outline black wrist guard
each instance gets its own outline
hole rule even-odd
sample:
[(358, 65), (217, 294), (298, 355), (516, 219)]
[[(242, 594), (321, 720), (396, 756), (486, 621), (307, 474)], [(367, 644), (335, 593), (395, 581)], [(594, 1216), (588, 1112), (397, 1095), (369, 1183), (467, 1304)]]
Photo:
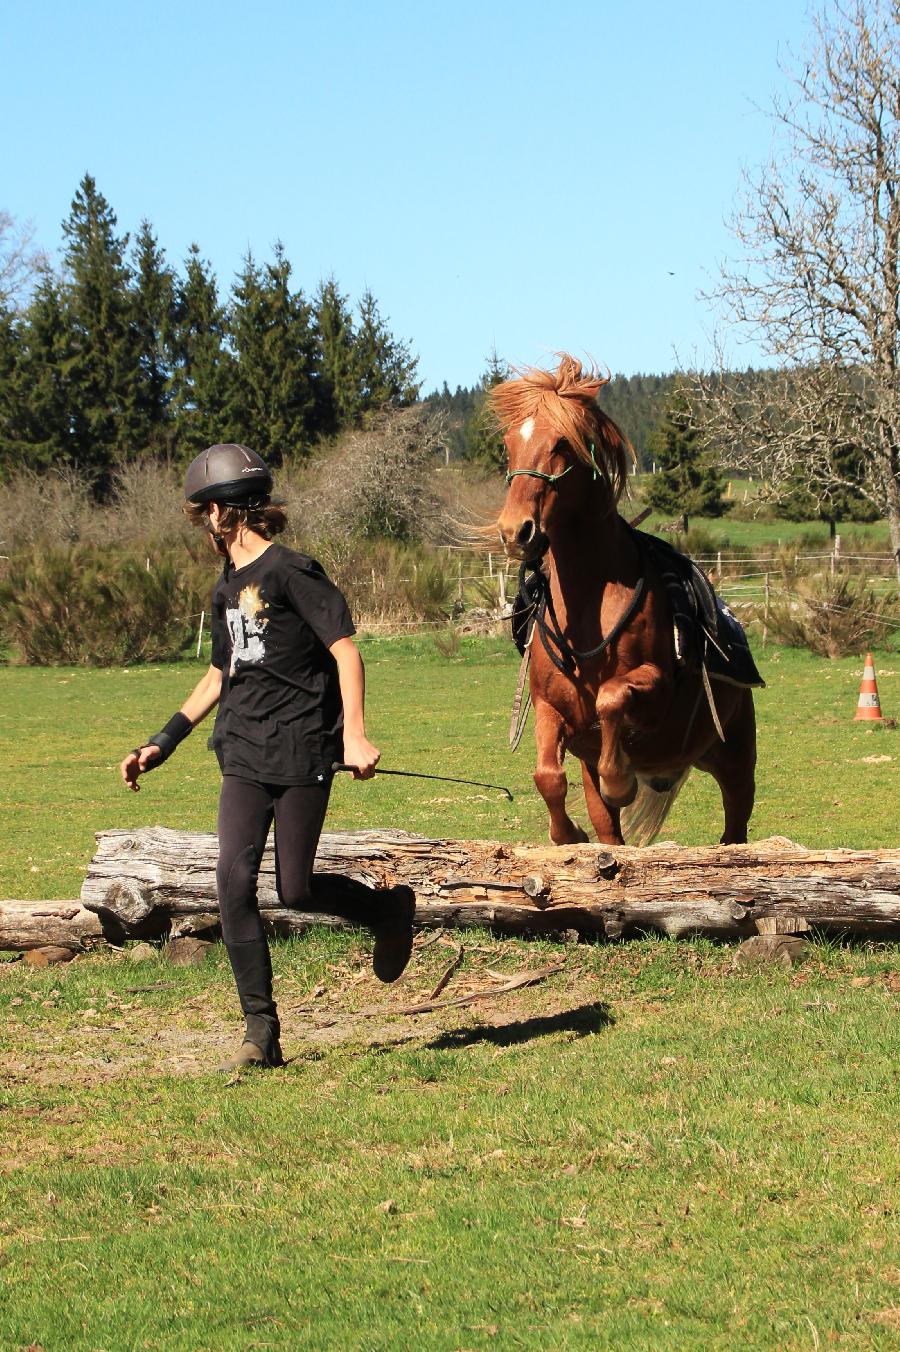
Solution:
[(147, 766), (147, 770), (157, 767), (169, 758), (179, 744), (189, 735), (193, 728), (191, 721), (182, 713), (178, 711), (167, 723), (161, 731), (148, 738), (144, 745), (154, 745), (158, 747), (160, 752), (159, 757)]

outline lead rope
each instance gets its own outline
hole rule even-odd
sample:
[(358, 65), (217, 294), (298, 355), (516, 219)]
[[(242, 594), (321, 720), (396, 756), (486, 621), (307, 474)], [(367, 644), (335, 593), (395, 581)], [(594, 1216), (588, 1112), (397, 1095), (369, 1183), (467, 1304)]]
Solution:
[[(635, 612), (643, 594), (645, 582), (643, 577), (638, 579), (625, 610), (611, 630), (595, 647), (588, 650), (575, 650), (563, 633), (555, 612), (548, 576), (540, 572), (542, 595), (538, 605), (535, 619), (545, 651), (559, 671), (570, 676), (575, 670), (578, 660), (598, 656), (617, 639)], [(546, 617), (549, 613), (552, 630)]]
[(522, 739), (531, 705), (530, 688), (526, 695), (525, 684), (531, 660), (531, 646), (535, 630), (534, 622), (529, 630), (520, 666), (516, 690), (512, 707), (509, 734), (509, 743), (511, 751), (516, 751)]
[[(553, 663), (563, 674), (571, 675), (577, 665), (575, 660), (597, 655), (606, 649), (621, 633), (635, 612), (644, 590), (644, 578), (638, 580), (625, 610), (610, 632), (595, 648), (584, 651), (574, 650), (561, 631), (554, 609), (547, 576), (537, 567), (532, 571), (542, 579), (540, 599), (535, 602), (532, 617), (524, 647), (511, 714), (509, 733), (509, 745), (513, 752), (518, 748), (523, 735), (531, 705), (530, 691), (525, 695), (525, 684), (530, 664), (532, 644), (535, 632), (539, 632), (545, 650)], [(527, 563), (523, 562), (520, 572), (520, 593), (524, 587)], [(554, 631), (547, 626), (544, 616), (549, 609)], [(560, 656), (550, 647), (551, 642), (557, 646)]]

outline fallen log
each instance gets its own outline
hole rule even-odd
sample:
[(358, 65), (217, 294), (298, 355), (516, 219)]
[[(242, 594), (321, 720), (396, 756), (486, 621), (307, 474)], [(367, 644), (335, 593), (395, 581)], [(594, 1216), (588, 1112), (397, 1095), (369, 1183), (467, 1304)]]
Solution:
[[(491, 841), (434, 840), (397, 830), (324, 833), (317, 854), (316, 912), (297, 912), (280, 906), (275, 887), (273, 850), (267, 846), (260, 873), (259, 906), (273, 933), (297, 933), (322, 920), (345, 875), (375, 888), (404, 882), (417, 893), (417, 924), (426, 927), (486, 926), (502, 934), (543, 934), (574, 930), (585, 936), (613, 939), (648, 930), (674, 937), (696, 934), (742, 939), (758, 932), (795, 933), (811, 928), (831, 933), (900, 937), (900, 850), (810, 850), (778, 836), (745, 846), (682, 847), (666, 842), (646, 848), (584, 845), (562, 847), (511, 845)], [(192, 835), (157, 827), (136, 831), (102, 831), (81, 895), (82, 905), (99, 916), (107, 930), (143, 935), (210, 930), (216, 923), (215, 882), (216, 841), (213, 835)]]
[(0, 950), (26, 951), (51, 946), (70, 949), (74, 952), (81, 952), (104, 943), (104, 927), (98, 915), (78, 901), (44, 901), (9, 900), (0, 902)]
[[(745, 846), (681, 847), (665, 841), (645, 848), (583, 845), (561, 847), (516, 845), (480, 840), (436, 840), (392, 830), (323, 833), (316, 861), (315, 911), (281, 907), (276, 893), (272, 847), (266, 847), (260, 874), (259, 901), (267, 931), (282, 936), (301, 934), (313, 924), (340, 926), (340, 897), (347, 877), (374, 888), (405, 882), (417, 893), (417, 925), (427, 929), (481, 926), (508, 935), (556, 935), (571, 931), (585, 937), (611, 940), (649, 932), (676, 938), (701, 934), (720, 939), (743, 939), (758, 933), (795, 934), (813, 930), (829, 934), (900, 939), (900, 850), (814, 850), (777, 836)], [(215, 837), (154, 827), (137, 831), (101, 831), (79, 903), (0, 903), (0, 948), (28, 948), (52, 942), (81, 949), (104, 938), (117, 944), (127, 938), (157, 938), (188, 934), (216, 938)]]

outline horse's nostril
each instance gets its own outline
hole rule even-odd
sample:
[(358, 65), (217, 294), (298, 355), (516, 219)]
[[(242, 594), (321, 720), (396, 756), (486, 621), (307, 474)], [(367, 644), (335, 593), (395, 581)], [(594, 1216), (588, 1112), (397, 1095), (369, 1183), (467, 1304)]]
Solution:
[(527, 545), (532, 539), (536, 530), (535, 523), (531, 518), (522, 523), (517, 534), (517, 543), (521, 546)]

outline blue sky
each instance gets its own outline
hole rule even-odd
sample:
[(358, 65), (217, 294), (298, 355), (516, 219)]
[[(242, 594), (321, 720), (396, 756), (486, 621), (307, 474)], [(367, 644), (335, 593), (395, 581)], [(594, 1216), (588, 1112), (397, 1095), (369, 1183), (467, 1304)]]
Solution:
[[(764, 111), (781, 82), (777, 59), (806, 40), (807, 6), (790, 0), (761, 0), (753, 6), (600, 3), (556, 6), (531, 0), (334, 2), (159, 0), (153, 4), (8, 0), (2, 12), (0, 206), (34, 223), (40, 244), (58, 250), (61, 223), (83, 172), (93, 173), (126, 231), (148, 216), (171, 260), (179, 261), (195, 239), (226, 287), (249, 246), (262, 257), (280, 237), (304, 291), (332, 272), (352, 298), (371, 287), (392, 327), (418, 353), (424, 385), (475, 383), (493, 346), (508, 361), (544, 363), (557, 348), (590, 355), (616, 372), (663, 371), (708, 352), (713, 316), (698, 295), (732, 245), (725, 224), (739, 188), (741, 167), (766, 160), (772, 132)], [(748, 348), (735, 350), (743, 362), (760, 356)]]

